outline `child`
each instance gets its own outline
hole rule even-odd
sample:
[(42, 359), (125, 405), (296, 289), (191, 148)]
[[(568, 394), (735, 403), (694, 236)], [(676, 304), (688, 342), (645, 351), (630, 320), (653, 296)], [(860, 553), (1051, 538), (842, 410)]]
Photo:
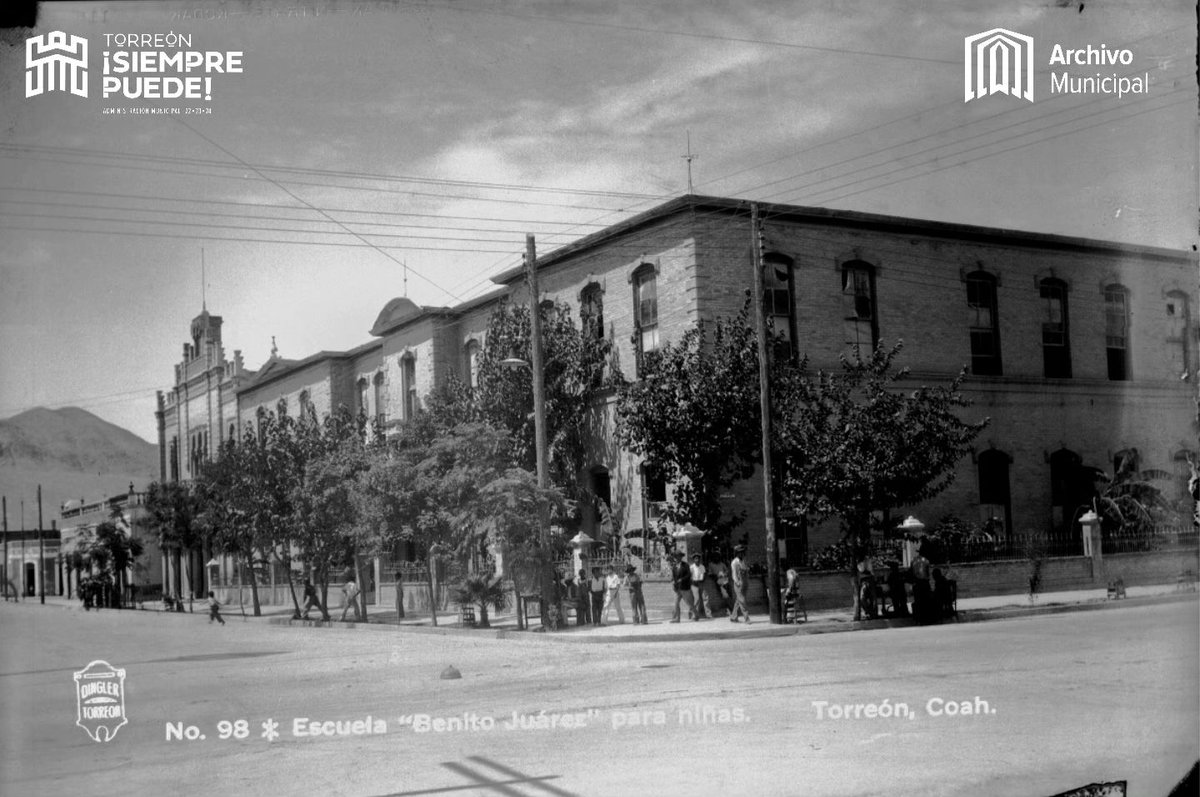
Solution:
[(209, 622), (210, 624), (215, 620), (224, 626), (225, 622), (219, 612), (220, 603), (217, 600), (213, 592), (209, 590), (207, 602), (209, 607), (210, 617)]

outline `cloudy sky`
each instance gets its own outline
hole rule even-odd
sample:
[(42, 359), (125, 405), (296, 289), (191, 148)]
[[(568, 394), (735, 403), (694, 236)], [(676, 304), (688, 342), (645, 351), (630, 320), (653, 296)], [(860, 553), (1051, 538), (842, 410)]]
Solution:
[[(1177, 0), (994, 2), (625, 2), (598, 0), (407, 2), (43, 3), (37, 29), (4, 32), (0, 50), (0, 419), (35, 406), (80, 406), (154, 441), (154, 390), (169, 388), (190, 323), (202, 305), (224, 318), (224, 340), (256, 369), (270, 353), (272, 335), (285, 358), (359, 345), (385, 302), (405, 293), (421, 305), (452, 305), (490, 289), (489, 277), (520, 262), (525, 233), (534, 233), (541, 252), (686, 192), (689, 135), (695, 192), (1192, 249), (1197, 239), (1197, 101), (1194, 3)], [(192, 50), (242, 52), (243, 72), (212, 75), (211, 100), (145, 100), (101, 95), (102, 52), (127, 49), (104, 34), (190, 34)], [(1001, 26), (1035, 39), (1035, 102), (999, 95), (963, 103), (963, 38)], [(89, 40), (89, 97), (57, 92), (25, 97), (25, 38), (57, 29)], [(1072, 76), (1149, 75), (1148, 93), (1123, 96), (1052, 94), (1049, 58), (1054, 45), (1130, 50), (1131, 65), (1070, 67)], [(134, 115), (141, 108), (202, 108), (201, 115)]]

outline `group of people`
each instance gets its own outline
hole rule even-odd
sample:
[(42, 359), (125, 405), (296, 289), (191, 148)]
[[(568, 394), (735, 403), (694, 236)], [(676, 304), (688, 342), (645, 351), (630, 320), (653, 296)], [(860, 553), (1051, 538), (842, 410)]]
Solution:
[(745, 559), (745, 545), (739, 545), (734, 548), (734, 557), (727, 568), (723, 560), (715, 559), (706, 567), (700, 554), (693, 555), (690, 565), (682, 552), (673, 553), (672, 580), (676, 598), (671, 623), (679, 623), (682, 616), (682, 605), (686, 605), (689, 619), (696, 621), (715, 618), (720, 611), (734, 623), (744, 616), (746, 624), (751, 621), (746, 602), (748, 571)]
[(610, 564), (603, 571), (598, 567), (591, 568), (590, 578), (586, 569), (580, 569), (576, 578), (568, 578), (562, 583), (566, 591), (563, 599), (573, 601), (576, 608), (577, 625), (589, 625), (602, 626), (607, 625), (613, 609), (615, 609), (618, 623), (623, 624), (625, 619), (621, 598), (622, 590), (628, 591), (633, 624), (648, 624), (642, 578), (633, 565), (626, 566), (624, 576), (618, 575), (614, 567)]
[[(919, 546), (907, 571), (902, 571), (898, 562), (891, 562), (880, 593), (886, 597), (892, 616), (903, 617), (911, 616), (921, 624), (939, 623), (954, 613), (955, 593), (954, 582), (947, 578), (941, 569), (932, 567)], [(874, 589), (863, 590), (864, 582), (876, 583), (869, 557), (864, 553), (857, 556), (852, 581), (854, 588), (855, 620), (861, 620), (865, 611), (870, 617), (874, 615), (873, 607), (863, 604), (876, 599)], [(912, 604), (910, 612), (908, 597), (908, 584), (912, 584)]]

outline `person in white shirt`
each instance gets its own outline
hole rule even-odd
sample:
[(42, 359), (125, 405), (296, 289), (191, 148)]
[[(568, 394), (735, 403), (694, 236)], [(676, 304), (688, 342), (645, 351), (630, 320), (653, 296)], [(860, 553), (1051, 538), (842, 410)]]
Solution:
[(746, 592), (748, 576), (748, 568), (745, 562), (746, 546), (739, 545), (734, 548), (735, 557), (731, 563), (731, 576), (734, 587), (735, 602), (730, 618), (730, 622), (737, 622), (740, 615), (744, 615), (747, 623), (750, 624), (750, 616), (746, 604)]
[(712, 606), (708, 603), (705, 591), (706, 569), (699, 554), (695, 554), (692, 558), (691, 571), (692, 585), (695, 595), (695, 609), (697, 618), (711, 618), (713, 614)]
[(606, 568), (605, 585), (605, 596), (603, 609), (601, 617), (601, 624), (607, 624), (610, 609), (615, 605), (619, 624), (623, 624), (625, 620), (621, 603), (620, 590), (622, 583), (622, 578), (615, 573), (614, 569), (611, 565)]
[(354, 615), (356, 620), (360, 619), (361, 615), (357, 600), (359, 589), (356, 582), (352, 576), (346, 583), (343, 589), (344, 598), (342, 614), (340, 620), (345, 621), (347, 612), (352, 605), (354, 608)]

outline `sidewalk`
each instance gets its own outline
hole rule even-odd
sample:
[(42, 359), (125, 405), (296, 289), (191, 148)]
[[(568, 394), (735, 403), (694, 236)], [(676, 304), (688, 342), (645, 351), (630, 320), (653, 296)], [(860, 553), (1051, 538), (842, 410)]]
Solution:
[[(731, 623), (727, 618), (671, 623), (667, 612), (651, 610), (649, 625), (610, 624), (603, 627), (573, 626), (557, 632), (541, 632), (537, 618), (531, 617), (531, 631), (518, 631), (516, 613), (509, 612), (490, 617), (490, 629), (462, 627), (457, 611), (439, 614), (436, 628), (427, 614), (398, 621), (394, 609), (368, 607), (368, 623), (306, 621), (293, 619), (292, 606), (263, 606), (261, 618), (250, 617), (248, 605), (244, 621), (301, 627), (460, 635), (584, 643), (687, 641), (803, 635), (912, 626), (916, 623), (906, 618), (854, 621), (851, 607), (809, 611), (807, 623), (771, 625), (765, 612), (752, 615), (751, 623)], [(1176, 584), (1128, 587), (1126, 599), (1109, 600), (1105, 588), (1039, 594), (1034, 602), (1025, 594), (965, 598), (958, 601), (958, 622), (977, 622), (1076, 611), (1084, 611), (1198, 600), (1194, 583), (1189, 591), (1181, 591)], [(44, 605), (83, 612), (80, 601), (47, 595)], [(228, 622), (244, 620), (238, 605), (225, 605), (221, 612)], [(204, 614), (207, 610), (202, 601), (194, 604), (194, 614)], [(161, 604), (147, 604), (144, 611), (161, 612)], [(39, 598), (22, 599), (23, 604), (39, 605)], [(335, 619), (340, 613), (340, 608), (330, 611)]]

